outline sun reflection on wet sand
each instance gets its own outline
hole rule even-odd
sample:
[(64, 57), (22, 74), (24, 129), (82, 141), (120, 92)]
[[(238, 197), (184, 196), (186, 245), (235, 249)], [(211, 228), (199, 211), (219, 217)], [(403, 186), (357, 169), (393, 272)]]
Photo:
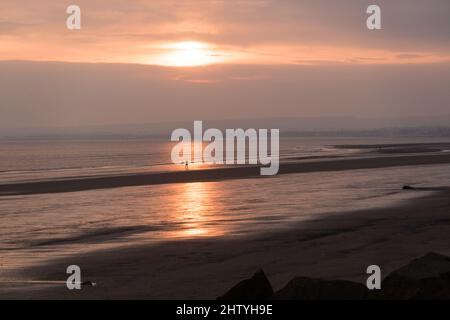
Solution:
[(178, 237), (191, 237), (214, 236), (219, 236), (224, 234), (225, 230), (218, 225), (212, 222), (218, 219), (216, 213), (222, 211), (216, 206), (221, 205), (214, 200), (214, 194), (221, 191), (217, 189), (217, 184), (209, 182), (197, 182), (195, 183), (188, 183), (177, 185), (176, 189), (171, 198), (176, 206), (177, 209), (172, 213), (172, 221), (180, 225), (180, 229), (175, 231), (173, 236)]

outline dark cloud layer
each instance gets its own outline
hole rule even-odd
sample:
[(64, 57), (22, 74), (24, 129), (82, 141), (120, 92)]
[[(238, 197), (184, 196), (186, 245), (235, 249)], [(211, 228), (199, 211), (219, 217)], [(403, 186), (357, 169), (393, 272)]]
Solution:
[(2, 127), (70, 126), (124, 123), (136, 123), (181, 120), (297, 116), (322, 116), (401, 117), (448, 114), (450, 99), (448, 88), (450, 81), (450, 64), (373, 66), (338, 65), (334, 66), (218, 66), (184, 69), (136, 65), (0, 62), (0, 108), (1, 112), (0, 123)]

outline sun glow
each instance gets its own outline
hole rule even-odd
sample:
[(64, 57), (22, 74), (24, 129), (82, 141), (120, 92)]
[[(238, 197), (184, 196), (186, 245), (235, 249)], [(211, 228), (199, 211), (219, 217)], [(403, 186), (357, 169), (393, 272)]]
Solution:
[(160, 55), (157, 59), (157, 63), (161, 65), (178, 67), (201, 66), (219, 62), (221, 61), (220, 56), (217, 52), (213, 51), (209, 45), (201, 42), (190, 41), (188, 42), (182, 42), (174, 43), (164, 46), (164, 48), (167, 52)]

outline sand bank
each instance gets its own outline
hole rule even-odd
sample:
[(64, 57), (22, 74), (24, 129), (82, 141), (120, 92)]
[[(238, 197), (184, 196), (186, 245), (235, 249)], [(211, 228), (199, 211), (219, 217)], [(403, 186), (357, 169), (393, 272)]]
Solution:
[[(254, 177), (261, 177), (259, 166), (235, 166), (199, 170), (179, 171), (155, 173), (143, 173), (102, 177), (85, 177), (46, 181), (42, 181), (26, 183), (0, 184), (0, 196), (70, 192), (133, 186), (138, 186), (205, 181), (217, 181), (229, 179), (238, 179)], [(442, 153), (438, 154), (428, 154), (383, 156), (360, 158), (348, 158), (330, 159), (319, 161), (313, 161), (286, 163), (280, 165), (279, 174), (304, 173), (361, 169), (372, 169), (399, 166), (432, 165), (450, 163), (450, 153)]]

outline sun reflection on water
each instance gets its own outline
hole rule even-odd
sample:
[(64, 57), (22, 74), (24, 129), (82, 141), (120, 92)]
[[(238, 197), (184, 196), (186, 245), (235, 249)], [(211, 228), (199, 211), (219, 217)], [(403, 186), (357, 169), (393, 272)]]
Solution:
[(172, 197), (177, 209), (173, 213), (172, 221), (182, 226), (174, 234), (175, 237), (189, 237), (218, 236), (224, 234), (224, 230), (219, 225), (214, 223), (214, 220), (218, 219), (217, 212), (221, 212), (220, 208), (216, 207), (220, 205), (214, 198), (220, 190), (216, 189), (217, 184), (209, 182), (198, 182), (194, 183), (187, 183), (177, 185)]

